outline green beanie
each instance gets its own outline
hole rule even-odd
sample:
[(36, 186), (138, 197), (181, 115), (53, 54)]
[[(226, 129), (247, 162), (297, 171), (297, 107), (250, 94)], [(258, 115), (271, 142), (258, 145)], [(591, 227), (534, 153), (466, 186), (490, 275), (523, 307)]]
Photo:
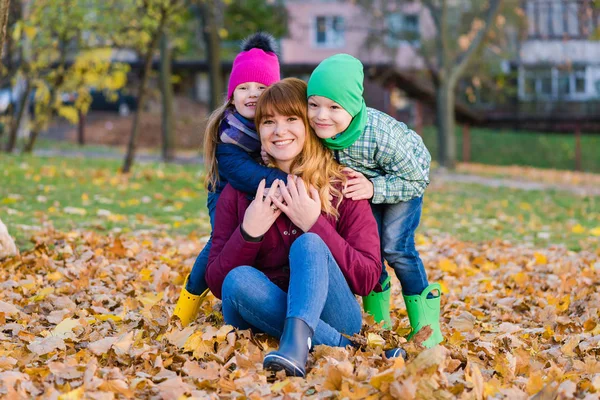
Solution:
[(364, 76), (362, 63), (357, 59), (347, 54), (337, 54), (322, 61), (313, 72), (308, 82), (307, 97), (315, 95), (328, 98), (343, 107), (353, 118), (348, 128), (332, 138), (322, 140), (325, 146), (331, 149), (338, 150), (346, 148), (352, 145), (362, 133), (366, 125), (367, 117), (366, 105), (363, 96), (363, 82)]

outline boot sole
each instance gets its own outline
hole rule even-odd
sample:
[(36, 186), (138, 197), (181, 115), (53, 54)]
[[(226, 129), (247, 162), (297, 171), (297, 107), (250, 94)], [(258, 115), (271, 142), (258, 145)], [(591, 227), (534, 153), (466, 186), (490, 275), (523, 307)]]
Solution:
[(274, 354), (269, 354), (264, 357), (263, 365), (264, 369), (275, 372), (285, 369), (286, 375), (300, 377), (305, 378), (306, 375), (305, 372), (292, 362), (285, 358), (281, 356)]

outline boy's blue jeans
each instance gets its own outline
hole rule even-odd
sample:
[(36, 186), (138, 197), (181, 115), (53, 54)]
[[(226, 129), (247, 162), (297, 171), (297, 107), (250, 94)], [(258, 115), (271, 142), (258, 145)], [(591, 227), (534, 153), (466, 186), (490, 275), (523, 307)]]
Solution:
[[(421, 259), (415, 247), (415, 232), (419, 224), (422, 210), (423, 196), (408, 201), (395, 204), (371, 204), (372, 211), (378, 224), (379, 232), (381, 240), (382, 256), (394, 270), (401, 284), (404, 295), (419, 295), (428, 285), (427, 276)], [(383, 283), (388, 276), (384, 265), (379, 283)]]
[(241, 329), (251, 329), (257, 332), (263, 332), (278, 338), (282, 335), (285, 319), (291, 317), (303, 319), (314, 332), (313, 343), (334, 346), (346, 346), (350, 342), (340, 334), (352, 335), (360, 331), (362, 320), (360, 307), (330, 251), (321, 238), (314, 233), (304, 233), (292, 244), (289, 255), (290, 280), (287, 293), (269, 280), (264, 273), (250, 266), (240, 266), (234, 269), (226, 276), (222, 288), (223, 313), (225, 322)]
[(186, 290), (192, 294), (199, 295), (203, 293), (208, 287), (205, 279), (205, 275), (212, 241), (212, 232), (214, 229), (214, 221), (217, 201), (221, 193), (212, 192), (208, 191), (207, 204), (211, 227), (211, 235), (205, 246), (198, 256), (190, 273), (186, 287)]

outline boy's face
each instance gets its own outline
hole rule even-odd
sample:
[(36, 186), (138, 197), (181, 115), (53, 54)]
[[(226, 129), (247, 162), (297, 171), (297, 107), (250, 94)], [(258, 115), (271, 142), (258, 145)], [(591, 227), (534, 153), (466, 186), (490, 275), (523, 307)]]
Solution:
[(258, 98), (267, 87), (266, 85), (255, 82), (247, 82), (241, 84), (236, 87), (233, 93), (233, 99), (234, 105), (239, 114), (248, 119), (253, 120), (256, 112), (256, 106)]
[(328, 139), (346, 130), (350, 124), (353, 117), (343, 108), (339, 104), (328, 98), (314, 95), (308, 98), (308, 118), (311, 126), (314, 130), (317, 136), (322, 139)]

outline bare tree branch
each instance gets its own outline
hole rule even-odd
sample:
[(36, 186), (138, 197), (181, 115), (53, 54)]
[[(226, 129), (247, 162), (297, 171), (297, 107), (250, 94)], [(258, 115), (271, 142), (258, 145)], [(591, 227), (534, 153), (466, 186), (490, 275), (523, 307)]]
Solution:
[(477, 33), (475, 37), (466, 51), (460, 55), (458, 57), (454, 67), (451, 72), (451, 76), (454, 80), (461, 74), (466, 67), (470, 59), (481, 43), (482, 41), (490, 30), (494, 19), (499, 11), (502, 0), (490, 0), (490, 4), (486, 14), (484, 25)]

